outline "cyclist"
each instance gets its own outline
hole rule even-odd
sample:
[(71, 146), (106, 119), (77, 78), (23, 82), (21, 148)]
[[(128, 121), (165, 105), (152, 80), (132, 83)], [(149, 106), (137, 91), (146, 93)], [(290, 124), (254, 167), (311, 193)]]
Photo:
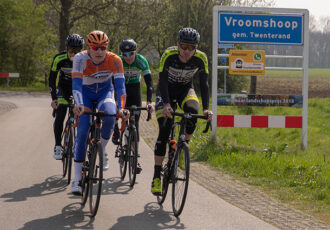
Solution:
[[(74, 150), (74, 168), (75, 172), (71, 190), (73, 194), (80, 195), (82, 191), (80, 183), (81, 179), (82, 164), (85, 158), (86, 146), (90, 123), (90, 116), (82, 113), (86, 111), (92, 112), (92, 101), (96, 101), (98, 110), (110, 114), (116, 113), (116, 103), (114, 97), (114, 90), (113, 81), (116, 88), (118, 112), (125, 120), (129, 117), (129, 110), (124, 114), (124, 108), (126, 99), (126, 95), (124, 81), (123, 65), (121, 60), (118, 56), (111, 52), (107, 51), (109, 40), (107, 35), (101, 31), (96, 30), (89, 33), (86, 38), (87, 50), (78, 53), (74, 58), (72, 74), (73, 82), (73, 94), (76, 104), (73, 110), (75, 114), (80, 117), (77, 129), (77, 135)], [(101, 143), (103, 151), (104, 165), (104, 170), (108, 170), (109, 164), (105, 148), (113, 130), (115, 117), (102, 117), (101, 138)]]
[[(126, 39), (121, 42), (120, 47), (121, 54), (120, 56), (123, 62), (124, 68), (125, 81), (126, 95), (127, 93), (126, 107), (132, 106), (134, 105), (140, 107), (141, 105), (141, 88), (140, 90), (141, 72), (143, 74), (145, 82), (147, 86), (147, 107), (149, 110), (149, 112), (152, 112), (152, 106), (151, 106), (153, 90), (153, 83), (151, 73), (148, 62), (142, 55), (137, 53), (137, 46), (136, 42), (132, 39)], [(118, 123), (116, 120), (114, 131), (112, 138), (112, 142), (118, 145), (119, 141), (120, 135), (118, 127)], [(137, 131), (138, 140), (139, 142), (139, 121), (140, 113), (135, 115), (135, 123)], [(142, 169), (140, 163), (137, 163), (137, 171), (138, 175)]]
[[(76, 53), (80, 52), (83, 47), (84, 39), (80, 35), (76, 34), (70, 34), (66, 39), (66, 50), (56, 54), (53, 60), (51, 67), (49, 78), (49, 87), (52, 99), (51, 106), (54, 110), (55, 120), (53, 125), (55, 140), (55, 144), (53, 157), (57, 160), (62, 159), (62, 155), (61, 136), (63, 129), (63, 123), (66, 115), (67, 107), (63, 106), (64, 104), (68, 104), (68, 100), (71, 95), (72, 97), (72, 81), (71, 74), (73, 62), (73, 58)], [(60, 72), (58, 84), (56, 90), (56, 83), (58, 72)]]
[[(212, 120), (212, 112), (208, 110), (209, 102), (208, 69), (208, 62), (206, 54), (197, 49), (200, 38), (199, 32), (192, 28), (184, 28), (179, 31), (177, 41), (177, 46), (169, 47), (163, 54), (160, 61), (159, 72), (159, 81), (156, 93), (156, 114), (159, 127), (159, 134), (155, 145), (154, 156), (155, 160), (154, 173), (151, 189), (151, 192), (156, 195), (162, 192), (160, 176), (161, 167), (166, 151), (166, 147), (171, 127), (173, 121), (171, 113), (177, 102), (179, 106), (185, 112), (197, 114), (199, 110), (199, 102), (193, 87), (193, 78), (198, 75), (203, 107), (203, 113), (209, 116), (208, 120)], [(186, 141), (188, 142), (196, 126), (197, 119), (191, 119), (191, 126), (187, 127), (186, 132)], [(163, 127), (164, 117), (168, 118)], [(184, 167), (183, 160), (178, 166)]]

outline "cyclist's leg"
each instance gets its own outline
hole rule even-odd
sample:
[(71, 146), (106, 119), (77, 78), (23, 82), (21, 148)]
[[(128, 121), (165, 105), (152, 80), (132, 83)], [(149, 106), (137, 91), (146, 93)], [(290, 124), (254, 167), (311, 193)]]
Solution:
[(52, 156), (57, 160), (62, 158), (62, 153), (61, 138), (63, 130), (63, 125), (67, 110), (67, 107), (66, 107), (62, 105), (68, 104), (68, 102), (64, 97), (64, 91), (59, 87), (57, 91), (58, 101), (59, 105), (57, 109), (55, 111), (55, 118), (53, 126), (55, 139), (54, 155)]
[[(138, 107), (140, 107), (142, 103), (141, 102), (141, 98), (140, 83), (136, 83), (138, 84), (132, 84), (126, 85), (126, 90), (127, 96), (126, 103), (126, 107), (129, 107), (134, 105)], [(137, 133), (137, 140), (135, 141), (139, 142), (139, 125), (140, 111), (135, 111), (134, 120), (135, 118), (135, 125)], [(137, 174), (139, 174), (142, 170), (142, 168), (140, 162), (138, 162), (137, 165)]]
[[(103, 153), (103, 157), (104, 161), (103, 162), (104, 170), (107, 170), (109, 167), (109, 163), (107, 154), (106, 150), (106, 146), (109, 140), (111, 135), (114, 128), (115, 117), (111, 116), (106, 116), (102, 118), (101, 137), (101, 141)], [(116, 112), (116, 104), (114, 98), (113, 92), (107, 89), (100, 92), (99, 97), (97, 103), (97, 107), (99, 111), (102, 111), (107, 114), (115, 114)]]
[[(164, 105), (162, 100), (158, 93), (156, 96), (156, 113), (159, 129), (158, 137), (155, 145), (154, 156), (155, 162), (154, 169), (154, 173), (152, 185), (151, 190), (152, 193), (161, 193), (161, 187), (160, 174), (163, 160), (166, 153), (166, 147), (168, 139), (170, 132), (172, 120), (168, 118), (166, 123), (163, 127), (164, 118), (162, 114), (163, 107)], [(159, 92), (158, 89), (157, 92)]]
[[(82, 165), (85, 159), (86, 149), (86, 145), (89, 131), (90, 123), (90, 116), (85, 114), (85, 115), (80, 116), (79, 122), (77, 128), (77, 134), (74, 146), (74, 178), (72, 184), (72, 193), (77, 194), (81, 194), (81, 188), (79, 184), (80, 180), (81, 182), (81, 177)], [(84, 110), (87, 111), (92, 111), (92, 103), (90, 98), (86, 95), (87, 91), (86, 90), (83, 94)]]
[[(179, 104), (182, 109), (184, 112), (188, 112), (194, 114), (198, 114), (199, 110), (199, 101), (193, 88), (189, 88), (191, 89), (188, 89), (186, 95), (180, 98), (179, 100)], [(196, 127), (197, 119), (193, 117), (187, 125), (186, 130), (186, 140), (189, 141), (191, 136), (193, 133)]]

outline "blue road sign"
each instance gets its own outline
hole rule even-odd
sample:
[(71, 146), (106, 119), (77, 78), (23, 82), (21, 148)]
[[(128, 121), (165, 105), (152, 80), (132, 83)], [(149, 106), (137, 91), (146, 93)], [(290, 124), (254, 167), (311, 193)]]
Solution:
[(292, 14), (288, 15), (280, 14), (253, 14), (231, 13), (218, 12), (218, 27), (219, 25), (218, 43), (246, 43), (265, 44), (288, 45), (304, 45), (303, 36), (304, 32), (303, 30), (304, 26), (303, 15)]

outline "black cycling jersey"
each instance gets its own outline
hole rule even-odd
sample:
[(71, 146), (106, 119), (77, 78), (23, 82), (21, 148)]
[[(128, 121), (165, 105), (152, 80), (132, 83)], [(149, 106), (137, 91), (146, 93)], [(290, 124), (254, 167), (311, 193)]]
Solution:
[(179, 52), (178, 47), (174, 46), (168, 48), (163, 54), (160, 63), (159, 72), (159, 86), (161, 97), (164, 103), (165, 104), (170, 102), (171, 95), (175, 95), (186, 90), (183, 89), (193, 88), (193, 79), (195, 76), (199, 76), (200, 87), (203, 107), (204, 110), (208, 109), (209, 103), (209, 97), (208, 74), (208, 63), (206, 54), (197, 49), (195, 53), (191, 59), (186, 63), (182, 63), (179, 58)]
[(59, 87), (66, 91), (72, 91), (72, 79), (71, 75), (73, 62), (69, 59), (66, 51), (65, 51), (58, 53), (54, 58), (51, 67), (49, 78), (49, 86), (52, 99), (52, 100), (56, 100), (57, 99), (56, 88), (56, 81), (58, 73), (59, 72), (60, 72), (58, 84), (58, 88)]

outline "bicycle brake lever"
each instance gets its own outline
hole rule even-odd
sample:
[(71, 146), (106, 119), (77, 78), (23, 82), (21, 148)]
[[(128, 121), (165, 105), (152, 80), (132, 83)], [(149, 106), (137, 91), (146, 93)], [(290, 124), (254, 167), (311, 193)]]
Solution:
[(211, 122), (207, 122), (207, 124), (204, 130), (203, 129), (203, 133), (209, 132), (208, 131), (210, 128), (212, 130)]

